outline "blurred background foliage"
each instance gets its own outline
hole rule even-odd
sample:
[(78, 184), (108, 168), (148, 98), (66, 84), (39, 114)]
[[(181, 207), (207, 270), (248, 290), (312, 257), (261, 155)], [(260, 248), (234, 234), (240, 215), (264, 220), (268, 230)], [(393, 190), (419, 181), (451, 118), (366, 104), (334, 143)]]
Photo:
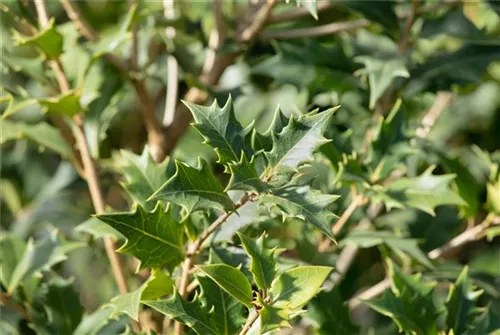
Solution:
[[(72, 101), (49, 100), (58, 96), (56, 79), (43, 59), (55, 51), (77, 95), (77, 103), (85, 109), (85, 128), (92, 156), (99, 161), (101, 180), (109, 209), (128, 210), (131, 200), (121, 187), (128, 166), (147, 162), (120, 150), (128, 150), (140, 155), (148, 138), (137, 95), (128, 76), (143, 81), (160, 120), (164, 117), (169, 55), (178, 61), (178, 99), (195, 86), (223, 103), (230, 94), (234, 101), (237, 119), (245, 126), (253, 122), (259, 131), (266, 131), (278, 105), (286, 117), (341, 104), (327, 133), (334, 140), (324, 146), (311, 165), (303, 168), (314, 188), (343, 196), (336, 204), (335, 213), (342, 213), (352, 200), (351, 185), (372, 185), (366, 189), (371, 200), (382, 200), (387, 206), (373, 221), (374, 230), (417, 241), (422, 255), (442, 245), (490, 213), (500, 214), (500, 7), (496, 1), (320, 1), (298, 7), (293, 3), (278, 2), (261, 33), (249, 45), (237, 40), (237, 27), (252, 1), (220, 1), (226, 38), (217, 54), (240, 53), (225, 69), (217, 83), (207, 85), (200, 78), (209, 49), (210, 34), (217, 24), (210, 1), (175, 1), (174, 18), (165, 18), (162, 1), (137, 1), (137, 8), (124, 1), (80, 1), (73, 3), (101, 38), (97, 41), (87, 41), (58, 1), (47, 1), (47, 10), (55, 28), (46, 51), (32, 37), (40, 30), (32, 1), (12, 0), (1, 2), (2, 95), (1, 100), (1, 231), (6, 240), (14, 235), (21, 244), (40, 243), (57, 232), (58, 241), (73, 248), (66, 261), (56, 264), (45, 277), (60, 278), (49, 283), (84, 310), (93, 312), (117, 293), (99, 237), (114, 234), (95, 222), (86, 183), (67, 159), (72, 149), (64, 142), (47, 110), (71, 114)], [(339, 236), (342, 247), (353, 243), (363, 247), (336, 290), (319, 294), (310, 307), (303, 328), (322, 334), (395, 334), (397, 327), (389, 319), (363, 305), (350, 314), (339, 307), (361, 290), (385, 278), (384, 260), (391, 251), (385, 244), (386, 237), (345, 236), (366, 215), (367, 205), (358, 207)], [(476, 285), (485, 291), (479, 305), (493, 304), (498, 312), (500, 293), (500, 247), (497, 230), (491, 230), (488, 237), (454, 250), (433, 268), (406, 262), (424, 273), (424, 278), (438, 280), (436, 299), (443, 301), (448, 281), (454, 282), (465, 263)], [(391, 208), (391, 202), (373, 186), (401, 169), (410, 179), (419, 176), (431, 166), (435, 175), (454, 174), (452, 187), (463, 201), (461, 205), (441, 203), (434, 214), (415, 208)], [(217, 233), (221, 240), (231, 239), (237, 227), (249, 225), (268, 232), (272, 244), (289, 249), (284, 255), (306, 263), (335, 265), (339, 253), (318, 251), (318, 235), (300, 221), (292, 219), (284, 226), (279, 219), (259, 218), (254, 208), (247, 220), (243, 214), (230, 225), (233, 231)], [(191, 127), (184, 132), (170, 156), (195, 165), (198, 156), (215, 163), (217, 156)], [(1, 305), (3, 334), (27, 334), (33, 332), (16, 312)], [(104, 56), (109, 52), (126, 61), (132, 57), (135, 29), (137, 36), (137, 67), (124, 76)], [(98, 334), (119, 334), (127, 320), (121, 318), (105, 324)], [(333, 23), (359, 23), (357, 27), (329, 32), (314, 30)], [(430, 110), (439, 110), (423, 137), (416, 136)], [(165, 162), (160, 182), (173, 175), (173, 158)], [(43, 334), (64, 334), (59, 325), (51, 325)], [(165, 28), (175, 27), (175, 39), (166, 38)], [(38, 324), (47, 324), (47, 314), (40, 310)], [(399, 99), (402, 109), (394, 115), (389, 113)], [(127, 273), (133, 273), (137, 264), (129, 258)], [(221, 179), (227, 178), (220, 166), (213, 167)], [(81, 327), (82, 312), (72, 322)], [(2, 249), (3, 263), (11, 249)], [(129, 280), (137, 285), (141, 279), (133, 275)], [(286, 18), (292, 10), (300, 15)]]

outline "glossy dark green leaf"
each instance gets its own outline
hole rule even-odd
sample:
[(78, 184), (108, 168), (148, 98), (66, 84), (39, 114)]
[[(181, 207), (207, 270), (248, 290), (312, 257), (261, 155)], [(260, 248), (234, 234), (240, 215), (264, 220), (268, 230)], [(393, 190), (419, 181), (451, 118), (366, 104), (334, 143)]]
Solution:
[(222, 108), (218, 106), (217, 101), (214, 101), (212, 105), (208, 107), (194, 104), (188, 102), (184, 102), (191, 112), (195, 121), (194, 126), (205, 139), (205, 143), (212, 147), (216, 151), (219, 158), (219, 163), (226, 165), (230, 162), (239, 162), (242, 151), (247, 154), (251, 154), (244, 145), (244, 137), (250, 130), (244, 130), (235, 117), (232, 99), (229, 97), (226, 103)]
[(242, 234), (238, 234), (243, 247), (251, 259), (250, 270), (252, 272), (254, 280), (258, 287), (263, 290), (268, 290), (277, 273), (276, 263), (274, 257), (275, 257), (276, 249), (267, 249), (264, 245), (264, 234), (257, 239), (252, 239)]
[(231, 210), (234, 206), (232, 201), (226, 193), (206, 162), (200, 159), (198, 169), (176, 160), (176, 171), (174, 175), (150, 197), (150, 200), (158, 200), (169, 201), (183, 207), (188, 215), (197, 210), (213, 208), (220, 211)]
[(201, 299), (205, 301), (205, 305), (209, 310), (213, 308), (212, 315), (218, 330), (219, 334), (224, 335), (236, 334), (245, 322), (244, 311), (243, 313), (244, 306), (240, 302), (225, 291), (215, 282), (211, 279), (207, 277), (198, 276), (197, 279), (202, 289)]
[(253, 296), (251, 284), (245, 275), (238, 269), (225, 264), (213, 264), (211, 265), (202, 265), (198, 266), (199, 269), (221, 287), (226, 292), (249, 308), (251, 308)]
[(330, 238), (334, 239), (331, 229), (331, 225), (336, 217), (328, 208), (339, 196), (328, 194), (324, 194), (316, 190), (312, 190), (307, 186), (287, 186), (276, 190), (271, 193), (263, 195), (260, 202), (267, 206), (277, 206), (283, 211), (284, 215), (301, 219), (312, 224), (318, 228)]
[(477, 290), (468, 274), (468, 269), (466, 266), (462, 271), (454, 284), (450, 288), (446, 304), (447, 311), (446, 324), (448, 329), (453, 331), (454, 334), (462, 334), (466, 331), (474, 316), (478, 314), (481, 310), (475, 306), (479, 297), (484, 292), (481, 290)]
[(281, 132), (273, 136), (273, 149), (264, 153), (269, 161), (269, 165), (265, 175), (270, 177), (274, 174), (282, 171), (293, 170), (297, 168), (301, 163), (312, 160), (313, 154), (321, 145), (330, 141), (323, 136), (323, 134), (328, 125), (334, 112), (338, 109), (338, 107), (319, 113), (313, 113), (302, 116), (297, 119), (291, 117), (287, 126), (284, 127)]
[(187, 302), (181, 297), (177, 291), (175, 291), (173, 296), (169, 300), (144, 301), (143, 303), (165, 315), (188, 326), (199, 335), (218, 335), (220, 334), (215, 320), (212, 314), (210, 314), (208, 309), (203, 307), (200, 303), (198, 298), (191, 302)]
[(151, 213), (140, 206), (136, 206), (135, 211), (130, 213), (117, 213), (97, 215), (98, 218), (120, 232), (128, 240), (118, 250), (124, 253), (130, 254), (138, 258), (141, 262), (140, 268), (152, 267), (157, 268), (165, 265), (171, 271), (183, 260), (185, 255), (184, 246), (184, 227), (173, 219), (169, 208), (166, 212), (159, 203)]

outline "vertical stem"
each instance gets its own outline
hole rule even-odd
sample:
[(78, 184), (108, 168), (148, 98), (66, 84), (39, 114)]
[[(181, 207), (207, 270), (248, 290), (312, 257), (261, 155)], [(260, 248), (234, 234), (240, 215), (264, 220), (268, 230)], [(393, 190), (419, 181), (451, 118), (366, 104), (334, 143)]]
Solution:
[[(73, 131), (80, 153), (86, 178), (89, 188), (91, 199), (95, 210), (98, 215), (104, 213), (105, 205), (99, 179), (96, 170), (95, 165), (90, 153), (83, 126), (84, 122), (83, 118), (81, 114), (77, 114), (74, 118), (75, 124)], [(104, 239), (106, 252), (111, 264), (113, 273), (119, 289), (120, 293), (126, 293), (128, 290), (124, 274), (120, 265), (119, 259), (115, 251), (115, 246), (113, 240), (108, 237)], [(59, 60), (51, 60), (50, 65), (56, 76), (61, 92), (66, 93), (70, 91), (70, 85)], [(35, 4), (40, 24), (43, 28), (48, 25), (48, 18), (44, 0), (35, 0)]]
[[(170, 126), (174, 120), (178, 90), (178, 64), (176, 58), (171, 54), (174, 50), (173, 45), (173, 41), (176, 35), (176, 31), (174, 27), (168, 26), (165, 31), (165, 33), (167, 40), (170, 44), (166, 46), (169, 54), (167, 57), (168, 82), (166, 94), (165, 111), (164, 110), (163, 125), (166, 126)], [(165, 19), (175, 19), (174, 0), (163, 0), (164, 12)]]

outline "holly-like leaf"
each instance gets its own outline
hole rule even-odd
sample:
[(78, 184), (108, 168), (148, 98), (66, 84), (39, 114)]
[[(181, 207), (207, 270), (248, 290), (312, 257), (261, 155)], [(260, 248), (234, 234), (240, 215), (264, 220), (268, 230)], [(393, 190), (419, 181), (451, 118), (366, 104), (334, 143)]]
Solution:
[(276, 263), (274, 257), (277, 249), (266, 249), (264, 245), (264, 234), (260, 236), (257, 240), (252, 239), (242, 234), (237, 233), (245, 250), (251, 259), (250, 270), (252, 272), (254, 280), (258, 287), (263, 290), (268, 290), (277, 273)]
[(55, 29), (54, 24), (54, 19), (51, 19), (47, 27), (42, 30), (33, 36), (28, 37), (20, 35), (19, 33), (14, 33), (14, 38), (17, 44), (23, 46), (23, 45), (32, 46), (36, 47), (40, 49), (47, 59), (56, 59), (62, 54), (63, 50), (63, 36)]
[(120, 232), (127, 240), (117, 251), (133, 255), (138, 258), (141, 262), (140, 268), (152, 267), (157, 268), (165, 266), (171, 271), (184, 259), (184, 230), (183, 226), (172, 218), (170, 208), (165, 212), (162, 205), (158, 204), (153, 211), (149, 212), (138, 204), (132, 213), (117, 213), (98, 215), (98, 218)]
[(81, 112), (82, 111), (82, 107), (80, 103), (80, 92), (76, 90), (73, 90), (55, 97), (46, 98), (38, 99), (38, 103), (44, 108), (45, 112), (50, 113), (71, 117)]
[(42, 327), (55, 334), (72, 334), (79, 324), (83, 315), (83, 307), (80, 303), (78, 293), (73, 290), (73, 280), (65, 280), (61, 278), (53, 278), (38, 291), (38, 296), (34, 303), (35, 309), (43, 309), (43, 313), (34, 313), (34, 322), (38, 327)]
[(367, 231), (359, 230), (350, 232), (340, 243), (340, 246), (351, 245), (355, 245), (362, 248), (368, 248), (384, 244), (397, 253), (407, 254), (412, 258), (416, 260), (420, 263), (430, 268), (434, 267), (427, 257), (418, 246), (418, 240), (406, 238), (394, 235), (394, 233), (387, 231)]
[(277, 206), (288, 216), (298, 218), (312, 224), (318, 228), (330, 238), (334, 241), (334, 237), (331, 230), (331, 225), (335, 217), (333, 213), (326, 208), (338, 198), (336, 195), (324, 194), (316, 190), (312, 190), (307, 186), (286, 186), (272, 191), (272, 193), (266, 194), (261, 197), (261, 203), (270, 206)]
[(113, 228), (109, 225), (94, 217), (92, 217), (87, 220), (79, 225), (74, 229), (77, 232), (86, 233), (92, 235), (96, 239), (101, 239), (107, 237), (111, 237), (114, 241), (124, 239), (124, 236), (120, 232)]
[(250, 156), (251, 153), (245, 145), (244, 138), (249, 129), (244, 129), (236, 119), (233, 108), (233, 103), (230, 96), (225, 105), (221, 108), (215, 100), (210, 107), (198, 105), (185, 101), (183, 102), (191, 112), (195, 121), (194, 126), (204, 138), (206, 144), (214, 148), (219, 158), (218, 162), (226, 166), (230, 162), (238, 162), (243, 151)]
[(53, 230), (50, 235), (41, 241), (35, 243), (35, 241), (30, 239), (27, 244), (23, 255), (12, 274), (7, 290), (11, 294), (23, 281), (28, 280), (31, 276), (43, 270), (48, 270), (54, 265), (67, 259), (66, 253), (83, 246), (83, 243), (69, 242), (60, 242), (57, 237), (57, 231)]
[(272, 284), (269, 294), (271, 298), (272, 305), (277, 307), (282, 306), (288, 308), (291, 312), (296, 312), (309, 302), (318, 292), (323, 283), (333, 269), (332, 267), (320, 266), (301, 266), (289, 269), (279, 275)]
[(277, 329), (291, 326), (289, 321), (293, 313), (288, 306), (274, 306), (265, 302), (260, 302), (261, 308), (259, 312), (260, 316), (260, 320), (259, 335), (264, 334)]
[(197, 210), (204, 209), (217, 209), (220, 211), (230, 211), (234, 206), (232, 201), (225, 191), (223, 187), (213, 174), (206, 161), (199, 159), (199, 168), (195, 168), (178, 161), (175, 162), (176, 168), (175, 174), (158, 190), (150, 197), (150, 200), (159, 200), (168, 201), (178, 205), (184, 208), (186, 212), (186, 216)]
[(238, 269), (225, 264), (215, 264), (211, 265), (201, 265), (197, 267), (225, 291), (250, 309), (252, 306), (252, 299), (253, 297), (251, 284), (245, 275)]
[(173, 319), (182, 323), (188, 326), (199, 335), (220, 335), (216, 322), (213, 316), (206, 307), (201, 305), (197, 296), (192, 302), (188, 302), (183, 299), (177, 291), (175, 291), (173, 296), (169, 300), (146, 301), (142, 302), (146, 305)]
[(267, 169), (267, 176), (284, 171), (295, 170), (301, 163), (312, 160), (313, 154), (321, 145), (330, 141), (323, 136), (323, 134), (329, 123), (333, 114), (340, 107), (336, 107), (320, 113), (313, 112), (297, 118), (290, 117), (288, 125), (283, 128), (281, 132), (273, 136), (273, 147), (271, 151), (264, 152), (269, 162)]
[(36, 124), (29, 124), (7, 120), (2, 120), (1, 124), (0, 145), (8, 141), (15, 140), (22, 138), (26, 138), (39, 145), (41, 149), (46, 148), (55, 152), (63, 157), (68, 159), (72, 158), (72, 152), (70, 147), (59, 133), (56, 128), (44, 122), (40, 122)]
[(253, 191), (262, 192), (266, 190), (266, 186), (259, 175), (257, 171), (255, 160), (255, 156), (252, 156), (250, 162), (247, 158), (243, 152), (241, 158), (238, 162), (233, 162), (229, 163), (229, 169), (231, 173), (231, 177), (225, 190), (236, 190)]
[(168, 180), (167, 167), (169, 164), (169, 158), (160, 163), (156, 163), (151, 157), (149, 149), (146, 146), (140, 156), (126, 150), (121, 150), (117, 160), (116, 168), (123, 176), (125, 180), (122, 185), (127, 191), (133, 200), (149, 210), (153, 209), (155, 205), (154, 202), (149, 202), (146, 200)]
[(377, 299), (362, 301), (378, 312), (391, 318), (397, 325), (400, 331), (406, 334), (414, 334), (418, 335), (433, 334), (437, 334), (437, 318), (439, 313), (434, 305), (432, 298), (432, 292), (435, 284), (422, 282), (420, 275), (408, 276), (391, 263), (389, 266), (392, 282), (391, 291), (386, 291), (382, 297)]
[(369, 105), (370, 109), (375, 108), (375, 104), (379, 100), (386, 90), (392, 83), (394, 79), (400, 77), (407, 78), (411, 77), (402, 58), (390, 59), (380, 59), (369, 56), (361, 56), (356, 57), (356, 61), (364, 64), (364, 68), (358, 71), (358, 73), (368, 77), (370, 89), (370, 98)]
[(469, 325), (477, 314), (482, 311), (476, 305), (478, 298), (484, 292), (481, 290), (476, 290), (474, 285), (468, 274), (468, 267), (464, 267), (456, 281), (450, 288), (446, 304), (447, 312), (446, 323), (448, 330), (453, 330), (453, 334), (460, 335), (467, 331)]
[(140, 305), (141, 300), (152, 300), (160, 298), (163, 296), (173, 294), (173, 289), (174, 281), (158, 269), (153, 269), (151, 276), (144, 284), (134, 291), (119, 295), (111, 299), (104, 307), (109, 307), (113, 308), (112, 317), (122, 314), (126, 314), (135, 321), (138, 321)]
[(455, 205), (459, 206), (467, 204), (463, 200), (455, 191), (450, 188), (450, 184), (454, 179), (455, 175), (433, 175), (432, 172), (435, 167), (431, 167), (418, 177), (410, 178), (411, 177), (400, 178), (386, 185), (382, 199), (385, 203), (388, 209), (395, 208), (402, 208), (411, 207), (419, 209), (432, 215), (436, 215), (434, 210), (437, 206), (446, 205)]
[(236, 334), (245, 322), (243, 311), (244, 307), (239, 301), (230, 295), (219, 286), (218, 284), (208, 277), (202, 276), (198, 276), (197, 279), (202, 289), (202, 294), (200, 298), (205, 301), (205, 305), (209, 310), (213, 308), (212, 312), (212, 316), (218, 329), (218, 333), (222, 335), (227, 335)]

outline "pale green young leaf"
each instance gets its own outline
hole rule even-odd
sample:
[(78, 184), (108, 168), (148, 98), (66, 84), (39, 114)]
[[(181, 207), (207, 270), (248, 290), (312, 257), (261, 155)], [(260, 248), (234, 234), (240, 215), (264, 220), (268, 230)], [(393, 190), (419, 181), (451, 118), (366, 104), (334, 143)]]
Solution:
[(250, 267), (254, 280), (258, 287), (263, 290), (268, 290), (277, 273), (276, 263), (274, 258), (276, 249), (266, 249), (264, 245), (264, 234), (257, 239), (252, 239), (242, 234), (238, 233), (241, 243), (251, 260)]
[(51, 19), (47, 27), (32, 36), (23, 36), (16, 32), (14, 35), (15, 40), (17, 45), (24, 46), (24, 45), (36, 47), (43, 53), (46, 59), (56, 59), (62, 54), (63, 50), (63, 36), (55, 29), (54, 24), (54, 19)]
[(370, 109), (375, 108), (375, 104), (382, 96), (386, 90), (392, 83), (394, 79), (399, 77), (408, 78), (411, 76), (406, 68), (404, 60), (402, 58), (388, 59), (380, 59), (369, 56), (356, 56), (356, 61), (364, 64), (364, 68), (358, 71), (358, 73), (368, 77), (370, 88), (370, 98), (369, 105)]
[(134, 320), (138, 321), (141, 300), (154, 300), (173, 293), (174, 281), (159, 269), (153, 269), (152, 273), (148, 280), (137, 289), (127, 293), (118, 295), (113, 298), (105, 305), (102, 307), (111, 307), (113, 310), (111, 317), (117, 316), (124, 313)]
[(38, 145), (42, 151), (46, 148), (60, 155), (65, 158), (70, 159), (72, 156), (72, 152), (70, 147), (59, 133), (56, 128), (44, 122), (40, 122), (36, 124), (30, 124), (19, 122), (15, 122), (8, 120), (2, 120), (1, 124), (0, 139), (0, 144), (13, 140), (24, 138), (26, 138)]
[(244, 311), (244, 305), (224, 290), (214, 281), (208, 277), (204, 276), (196, 276), (202, 290), (201, 299), (205, 302), (204, 305), (210, 310), (212, 310), (212, 316), (220, 335), (227, 335), (236, 334), (245, 322)]
[(302, 116), (297, 119), (291, 117), (287, 126), (284, 127), (281, 132), (273, 136), (273, 147), (271, 151), (264, 152), (269, 162), (266, 175), (270, 178), (273, 174), (285, 171), (295, 170), (301, 163), (312, 160), (313, 154), (321, 145), (330, 141), (323, 136), (323, 134), (330, 122), (332, 115), (340, 107), (336, 107), (320, 113), (312, 113)]
[(175, 291), (173, 296), (167, 300), (145, 301), (143, 303), (176, 321), (178, 321), (188, 326), (199, 335), (220, 335), (218, 328), (213, 316), (206, 307), (201, 305), (197, 296), (192, 302), (188, 302), (183, 299), (177, 291)]
[(271, 298), (271, 304), (277, 307), (281, 306), (290, 309), (293, 313), (299, 310), (313, 298), (319, 291), (323, 283), (333, 269), (332, 267), (320, 266), (299, 266), (285, 271), (278, 276), (273, 282), (269, 294)]
[(82, 107), (80, 103), (80, 92), (77, 90), (72, 90), (68, 92), (54, 97), (45, 98), (41, 98), (37, 100), (39, 104), (43, 107), (45, 112), (65, 116), (71, 117), (81, 112), (82, 111)]
[(328, 194), (324, 194), (319, 191), (310, 189), (308, 186), (287, 186), (274, 190), (270, 193), (264, 195), (260, 198), (262, 203), (267, 206), (278, 206), (284, 213), (287, 216), (298, 218), (312, 224), (318, 228), (330, 238), (334, 241), (334, 237), (331, 230), (331, 225), (335, 218), (335, 216), (328, 208), (339, 196)]
[(95, 217), (92, 217), (75, 227), (74, 231), (78, 232), (85, 233), (92, 235), (96, 239), (101, 239), (107, 237), (111, 237), (114, 241), (124, 239), (124, 236), (118, 231), (109, 225)]
[(150, 197), (150, 200), (161, 200), (171, 202), (184, 208), (186, 212), (186, 216), (197, 210), (206, 209), (217, 209), (220, 211), (231, 210), (234, 206), (232, 201), (225, 191), (223, 187), (212, 172), (206, 161), (200, 159), (198, 168), (192, 167), (184, 163), (177, 161), (175, 163), (176, 167), (176, 171), (174, 175)]
[(133, 200), (149, 210), (153, 209), (155, 205), (154, 202), (148, 202), (147, 199), (157, 190), (163, 185), (168, 178), (167, 169), (170, 161), (167, 157), (162, 163), (156, 163), (152, 158), (148, 147), (145, 147), (140, 156), (126, 150), (121, 150), (119, 155), (116, 158), (116, 168), (123, 176), (125, 180), (122, 184)]
[(119, 231), (127, 240), (117, 251), (133, 255), (141, 261), (140, 268), (153, 267), (155, 268), (165, 266), (171, 271), (184, 259), (184, 229), (182, 225), (174, 220), (171, 213), (170, 208), (165, 212), (162, 205), (158, 204), (153, 211), (149, 212), (139, 205), (136, 206), (135, 211), (128, 213), (115, 213), (98, 215), (97, 218)]
[(197, 267), (225, 291), (239, 301), (249, 308), (251, 308), (253, 296), (251, 284), (247, 278), (240, 269), (224, 264), (215, 264), (211, 265), (201, 265)]
[(219, 159), (219, 163), (226, 165), (231, 162), (239, 162), (242, 151), (250, 155), (249, 149), (245, 144), (244, 138), (249, 129), (245, 130), (236, 119), (233, 108), (233, 103), (230, 96), (225, 105), (221, 108), (215, 100), (210, 107), (198, 105), (185, 101), (184, 103), (192, 113), (195, 122), (194, 126), (204, 138), (206, 144), (215, 149)]
[(453, 205), (462, 206), (466, 204), (462, 198), (450, 186), (456, 175), (433, 175), (432, 172), (435, 167), (431, 167), (418, 177), (408, 177), (400, 178), (386, 185), (381, 196), (381, 200), (385, 203), (388, 209), (395, 208), (401, 208), (412, 207), (426, 212), (432, 215), (436, 215), (434, 209), (439, 206), (446, 205)]
[(459, 335), (467, 331), (475, 316), (482, 311), (476, 305), (478, 298), (484, 292), (481, 290), (477, 290), (471, 279), (468, 275), (468, 268), (466, 265), (455, 282), (450, 288), (446, 303), (447, 312), (446, 321), (447, 328), (453, 331), (454, 334)]

